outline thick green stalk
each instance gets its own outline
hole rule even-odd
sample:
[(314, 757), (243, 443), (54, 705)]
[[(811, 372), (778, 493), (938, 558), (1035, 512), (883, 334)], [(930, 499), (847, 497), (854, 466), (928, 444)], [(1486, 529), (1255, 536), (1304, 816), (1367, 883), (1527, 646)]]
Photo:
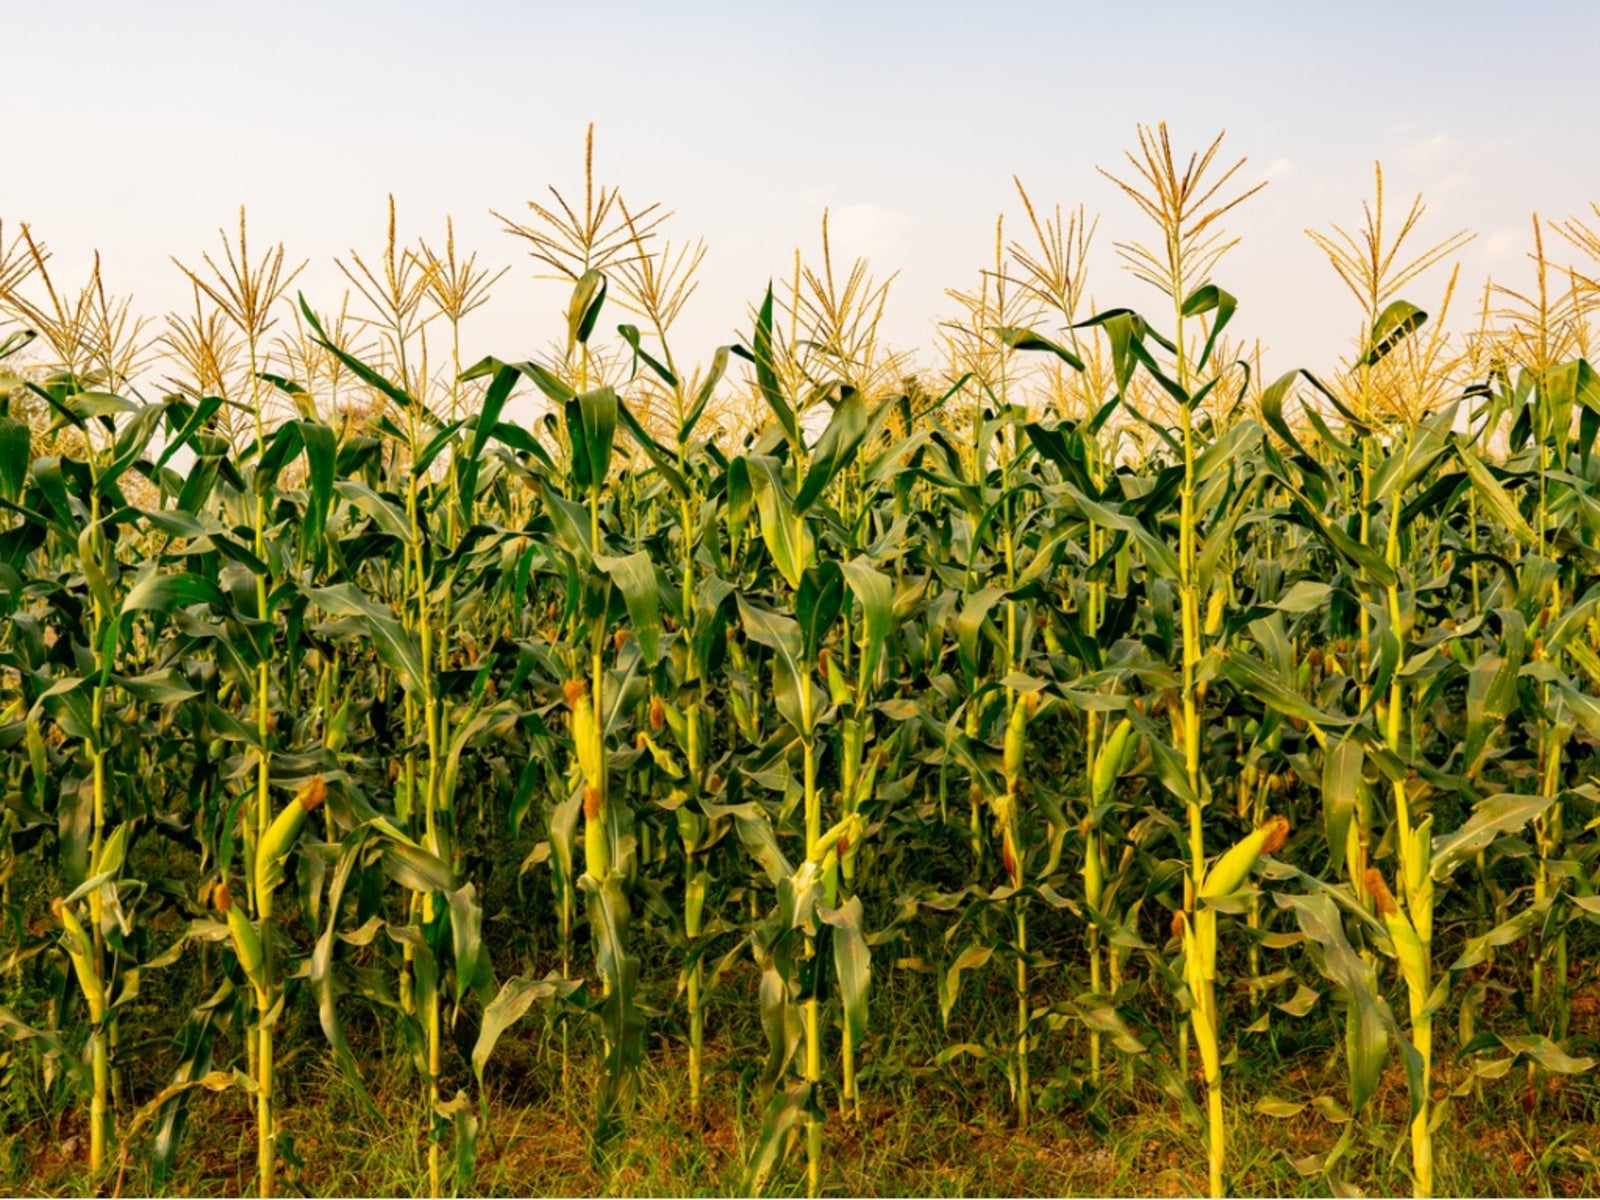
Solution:
[[(1226, 1150), (1220, 1061), (1221, 1031), (1214, 984), (1216, 944), (1215, 912), (1198, 910), (1199, 894), (1204, 879), (1205, 863), (1201, 772), (1201, 731), (1197, 679), (1202, 631), (1197, 573), (1196, 448), (1191, 404), (1184, 402), (1179, 407), (1184, 472), (1180, 492), (1179, 590), (1182, 625), (1182, 661), (1181, 692), (1183, 747), (1187, 783), (1192, 797), (1187, 806), (1190, 871), (1186, 883), (1185, 914), (1191, 928), (1198, 928), (1194, 952), (1202, 956), (1197, 970), (1191, 972), (1191, 982), (1200, 992), (1192, 997), (1191, 1021), (1205, 1067), (1207, 1094), (1208, 1175), (1211, 1196), (1222, 1196)], [(1188, 388), (1188, 365), (1184, 349), (1184, 322), (1181, 280), (1175, 280), (1174, 297), (1176, 308), (1175, 359), (1178, 385)]]
[[(257, 987), (256, 992), (257, 1010), (260, 1015), (257, 1025), (257, 1117), (258, 1191), (262, 1198), (276, 1195), (275, 1168), (274, 1061), (272, 1028), (267, 1016), (273, 1005), (273, 995), (266, 987)], [(262, 909), (263, 979), (271, 981), (273, 962), (270, 910), (270, 902)]]
[[(1098, 911), (1103, 895), (1103, 860), (1098, 829), (1086, 830), (1083, 875), (1085, 883), (1085, 899), (1090, 908)], [(1102, 951), (1099, 925), (1091, 920), (1087, 926), (1091, 994), (1098, 1000), (1102, 994)], [(1099, 740), (1100, 721), (1097, 713), (1087, 713), (1085, 744), (1085, 779), (1094, 779), (1099, 755), (1105, 751)], [(1098, 1087), (1102, 1077), (1102, 1041), (1100, 1031), (1093, 1027), (1089, 1033), (1091, 1082)], [(1093, 600), (1091, 595), (1091, 629), (1097, 624), (1093, 620)], [(1093, 532), (1091, 528), (1091, 547), (1093, 543)], [(1092, 792), (1090, 802), (1093, 809)]]
[[(687, 1011), (690, 1029), (689, 1058), (689, 1079), (691, 1114), (696, 1121), (701, 1117), (702, 1100), (704, 1023), (703, 999), (704, 963), (697, 953), (687, 981)], [(685, 933), (692, 946), (702, 933), (704, 907), (710, 874), (698, 861), (698, 847), (685, 838)], [(697, 699), (690, 702), (685, 712), (686, 750), (690, 778), (696, 788), (700, 786), (704, 771), (700, 706)]]
[[(106, 665), (99, 660), (103, 655), (105, 621), (111, 618), (97, 597), (93, 605), (92, 634), (96, 652), (97, 678), (92, 700), (92, 726), (94, 742), (92, 753), (93, 789), (93, 823), (90, 854), (91, 867), (98, 863), (104, 842), (107, 819), (107, 786), (104, 723)], [(110, 1137), (110, 1119), (107, 1098), (110, 1081), (108, 1034), (104, 1015), (91, 1014), (94, 1027), (91, 1036), (92, 1088), (90, 1123), (90, 1171), (98, 1172), (104, 1164)], [(106, 967), (107, 957), (103, 925), (104, 907), (100, 889), (96, 888), (89, 894), (92, 946), (91, 963), (102, 993), (107, 990)], [(98, 554), (103, 541), (99, 529), (99, 496), (97, 488), (91, 500), (91, 552)]]
[[(1086, 830), (1084, 867), (1085, 899), (1091, 909), (1098, 910), (1103, 897), (1104, 849), (1096, 818), (1093, 828)], [(1091, 780), (1095, 777), (1099, 754), (1103, 752), (1104, 731), (1098, 712), (1090, 711), (1086, 716), (1084, 745), (1085, 780)], [(1103, 995), (1101, 928), (1092, 919), (1087, 927), (1091, 993), (1097, 1000)], [(1087, 614), (1089, 635), (1098, 637), (1105, 610), (1105, 583), (1092, 577), (1087, 581)], [(1089, 1032), (1091, 1081), (1097, 1088), (1102, 1082), (1102, 1035), (1097, 1027)], [(1089, 563), (1098, 563), (1104, 539), (1101, 529), (1094, 521), (1088, 524)], [(1097, 487), (1104, 486), (1099, 439), (1091, 439), (1090, 475)], [(1091, 786), (1090, 793), (1090, 813), (1096, 805)]]
[[(261, 983), (257, 989), (257, 1020), (254, 1067), (257, 1085), (258, 1191), (261, 1198), (276, 1195), (275, 1149), (276, 1145), (273, 1078), (273, 1045), (269, 1018), (274, 990), (270, 895), (258, 894), (252, 861), (247, 880), (247, 890), (252, 908), (261, 919), (261, 937), (265, 953)], [(254, 844), (257, 855), (273, 818), (270, 793), (270, 765), (272, 645), (270, 641), (257, 665), (255, 689), (256, 732), (258, 739)], [(253, 332), (249, 338), (251, 408), (259, 449), (268, 445), (261, 404), (258, 349)], [(269, 561), (266, 545), (267, 499), (263, 489), (255, 487), (253, 517), (254, 553), (263, 564)], [(269, 588), (266, 573), (257, 571), (254, 578), (258, 619), (269, 619)]]
[(1019, 953), (1016, 966), (1017, 1009), (1018, 1117), (1019, 1127), (1027, 1129), (1031, 1114), (1031, 1091), (1028, 1049), (1030, 1014), (1028, 973), (1026, 960), (1027, 938), (1026, 907), (1019, 899), (1016, 908), (1015, 925)]
[[(816, 745), (813, 732), (814, 692), (812, 672), (808, 666), (801, 674), (802, 717), (807, 733), (802, 743), (804, 758), (804, 808), (807, 855), (810, 859), (822, 837), (821, 797), (817, 785)], [(820, 1089), (822, 1069), (821, 1013), (818, 1000), (813, 989), (813, 995), (805, 1002), (802, 1010), (806, 1040), (805, 1079), (814, 1091)], [(822, 1153), (822, 1123), (812, 1114), (807, 1121), (807, 1168), (808, 1196), (820, 1196)]]
[(91, 1061), (93, 1089), (90, 1116), (90, 1164), (92, 1173), (98, 1173), (104, 1164), (110, 1136), (110, 1116), (107, 1105), (107, 1096), (109, 1084), (109, 1062), (106, 1031), (103, 1027), (103, 1020), (96, 1020), (90, 1035)]
[[(1415, 1195), (1420, 1198), (1433, 1196), (1433, 1149), (1431, 1123), (1432, 1013), (1428, 1003), (1432, 988), (1431, 951), (1434, 891), (1429, 869), (1431, 820), (1414, 827), (1404, 779), (1393, 782), (1406, 914), (1415, 937), (1415, 946), (1401, 944), (1410, 939), (1396, 938), (1408, 990), (1412, 1045), (1422, 1060), (1422, 1091), (1418, 1111), (1411, 1125), (1412, 1159)], [(1385, 738), (1389, 749), (1398, 756), (1402, 752), (1404, 645), (1391, 683), (1385, 722)], [(1386, 561), (1397, 573), (1400, 565), (1400, 503), (1398, 495), (1392, 501), (1386, 549)], [(1397, 582), (1386, 587), (1389, 617), (1398, 638), (1403, 621)], [(1397, 928), (1391, 918), (1391, 933)]]
[[(413, 543), (416, 619), (420, 639), (422, 682), (420, 703), (423, 710), (428, 760), (422, 800), (426, 846), (436, 857), (446, 857), (439, 829), (441, 737), (439, 706), (434, 695), (434, 647), (416, 472), (410, 471), (407, 499)], [(440, 1125), (437, 1113), (440, 1098), (439, 1084), (442, 1062), (440, 997), (437, 987), (431, 991), (423, 1018), (427, 1043), (428, 1072), (427, 1091), (428, 1165), (430, 1196), (442, 1195)], [(431, 929), (437, 918), (437, 896), (429, 890), (422, 898), (424, 928)], [(410, 416), (411, 450), (414, 464), (419, 431), (414, 412)]]

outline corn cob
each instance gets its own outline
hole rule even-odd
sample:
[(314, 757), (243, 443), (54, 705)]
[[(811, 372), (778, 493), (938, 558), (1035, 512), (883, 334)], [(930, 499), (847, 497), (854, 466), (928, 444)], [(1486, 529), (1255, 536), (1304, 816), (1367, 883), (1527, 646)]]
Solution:
[(94, 1022), (99, 1023), (105, 1014), (105, 993), (94, 959), (91, 939), (71, 907), (59, 898), (52, 901), (52, 909), (64, 928), (67, 952)]
[(589, 784), (599, 786), (604, 768), (600, 732), (591, 698), (582, 681), (570, 680), (564, 685), (564, 695), (571, 710), (570, 719), (571, 731), (581, 773)]
[(1270, 854), (1281, 848), (1286, 839), (1289, 827), (1287, 819), (1280, 815), (1273, 817), (1237, 843), (1221, 856), (1206, 875), (1199, 892), (1201, 899), (1214, 899), (1225, 896), (1238, 889), (1245, 881), (1261, 854)]
[(1113, 793), (1126, 759), (1137, 740), (1133, 735), (1133, 726), (1130, 718), (1123, 718), (1106, 739), (1096, 760), (1092, 784), (1092, 802), (1097, 807), (1109, 801)]
[(307, 815), (322, 805), (326, 796), (326, 783), (320, 775), (302, 786), (293, 799), (272, 822), (257, 848), (255, 876), (259, 911), (264, 918), (271, 915), (270, 898), (282, 876), (283, 864), (305, 824)]
[(215, 905), (225, 917), (238, 960), (247, 977), (260, 993), (266, 986), (264, 971), (265, 954), (260, 935), (244, 910), (231, 902), (231, 895), (225, 883), (218, 887), (214, 900)]

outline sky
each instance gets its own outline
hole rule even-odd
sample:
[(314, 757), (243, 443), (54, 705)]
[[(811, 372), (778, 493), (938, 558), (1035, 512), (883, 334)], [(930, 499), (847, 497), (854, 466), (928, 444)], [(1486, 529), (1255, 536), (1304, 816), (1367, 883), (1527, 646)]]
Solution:
[[(458, 245), (512, 271), (466, 332), (468, 354), (517, 358), (544, 353), (563, 319), (565, 293), (531, 281), (533, 265), (488, 209), (516, 215), (550, 186), (581, 193), (584, 128), (596, 124), (596, 172), (636, 206), (654, 200), (673, 212), (668, 235), (708, 241), (701, 286), (674, 337), (679, 358), (702, 357), (747, 330), (749, 308), (798, 247), (814, 257), (823, 207), (830, 208), (835, 259), (865, 254), (879, 275), (895, 275), (883, 332), (899, 348), (929, 344), (935, 323), (953, 312), (944, 288), (972, 286), (992, 249), (996, 214), (1022, 233), (1012, 176), (1020, 176), (1039, 205), (1083, 206), (1101, 217), (1090, 281), (1097, 306), (1165, 304), (1118, 267), (1111, 243), (1147, 233), (1140, 215), (1096, 167), (1118, 167), (1140, 124), (1167, 120), (1179, 149), (1199, 148), (1225, 128), (1224, 157), (1249, 159), (1240, 178), (1270, 184), (1228, 219), (1241, 240), (1215, 278), (1241, 299), (1236, 331), (1263, 341), (1272, 367), (1328, 369), (1356, 333), (1360, 314), (1303, 230), (1357, 225), (1379, 159), (1394, 208), (1420, 190), (1430, 206), (1421, 234), (1478, 233), (1459, 258), (1471, 292), (1488, 276), (1526, 287), (1531, 213), (1564, 219), (1600, 200), (1600, 136), (1593, 131), (1592, 49), (1600, 32), (1600, 5), (1582, 3), (1286, 4), (850, 3), (415, 3), (80, 3), (16, 6), (6, 15), (6, 139), (0, 155), (0, 222), (29, 221), (66, 279), (79, 277), (98, 248), (109, 286), (152, 315), (188, 304), (188, 285), (168, 256), (195, 263), (247, 204), (253, 245), (281, 239), (308, 266), (297, 283), (318, 310), (337, 308), (343, 287), (333, 256), (380, 251), (392, 191), (402, 237), (442, 242), (445, 215), (455, 216)], [(1439, 272), (1414, 288), (1424, 309), (1438, 299)]]

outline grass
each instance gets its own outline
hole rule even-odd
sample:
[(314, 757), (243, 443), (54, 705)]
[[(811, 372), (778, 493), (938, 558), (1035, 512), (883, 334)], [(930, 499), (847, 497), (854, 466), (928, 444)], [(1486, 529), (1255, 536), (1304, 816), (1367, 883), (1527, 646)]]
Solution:
[[(1170, 1104), (1157, 1094), (1104, 1097), (1096, 1112), (1074, 1103), (1042, 1103), (1026, 1133), (1015, 1130), (1003, 1094), (989, 1103), (918, 1073), (884, 1084), (865, 1083), (864, 1122), (852, 1128), (832, 1116), (823, 1191), (833, 1195), (1026, 1196), (1073, 1195), (1194, 1195), (1206, 1186), (1192, 1151), (1193, 1133), (1176, 1121)], [(497, 1088), (472, 1190), (479, 1195), (733, 1195), (761, 1115), (741, 1069), (744, 1052), (719, 1038), (708, 1042), (704, 1128), (688, 1122), (680, 1088), (686, 1053), (658, 1046), (641, 1080), (640, 1104), (625, 1144), (600, 1171), (589, 1161), (584, 1115), (563, 1117), (558, 1068), (533, 1042), (517, 1046), (514, 1061), (528, 1060), (528, 1073), (513, 1086)], [(365, 1113), (350, 1088), (308, 1055), (282, 1064), (283, 1114), (304, 1168), (287, 1167), (283, 1181), (288, 1194), (414, 1195), (427, 1156), (409, 1079), (376, 1094), (379, 1117)], [(1600, 1106), (1589, 1087), (1574, 1085), (1542, 1099), (1547, 1119), (1559, 1116), (1574, 1134), (1540, 1155), (1528, 1133), (1524, 1092), (1508, 1087), (1460, 1103), (1451, 1116), (1455, 1135), (1438, 1149), (1437, 1183), (1444, 1195), (1593, 1195), (1600, 1186), (1600, 1165), (1586, 1149), (1600, 1134)], [(1252, 1116), (1246, 1103), (1266, 1094), (1265, 1083), (1240, 1071), (1232, 1101), (1235, 1193), (1310, 1196), (1329, 1194), (1330, 1182), (1293, 1164), (1333, 1147), (1340, 1132), (1312, 1108), (1286, 1120)], [(178, 1195), (238, 1195), (251, 1188), (255, 1172), (253, 1115), (245, 1096), (198, 1098), (186, 1147), (167, 1190)], [(78, 1195), (93, 1191), (77, 1156), (62, 1153), (60, 1134), (73, 1124), (59, 1113), (15, 1129), (0, 1186), (17, 1195)], [(1381, 1143), (1358, 1149), (1340, 1173), (1365, 1194), (1397, 1194), (1410, 1187), (1402, 1163)], [(1308, 1098), (1338, 1084), (1337, 1073), (1315, 1061), (1288, 1067), (1271, 1091)], [(1404, 1083), (1388, 1079), (1377, 1106), (1390, 1127), (1403, 1127)], [(155, 1189), (136, 1154), (122, 1182), (122, 1194), (147, 1194)], [(803, 1194), (803, 1170), (792, 1169), (776, 1181), (775, 1194)]]
[[(1194, 1154), (1195, 1132), (1141, 1067), (1131, 1094), (1114, 1083), (1096, 1094), (1086, 1080), (1087, 1033), (1076, 1023), (1044, 1036), (1034, 1052), (1035, 1106), (1028, 1129), (1019, 1131), (1001, 1057), (933, 1062), (942, 1047), (1006, 1028), (1016, 1000), (1002, 971), (971, 973), (945, 1032), (926, 976), (892, 965), (875, 981), (874, 1025), (861, 1055), (862, 1122), (829, 1112), (822, 1190), (826, 1195), (1199, 1195), (1206, 1189), (1205, 1161)], [(573, 1021), (574, 1084), (563, 1094), (558, 1019), (531, 1017), (503, 1037), (488, 1075), (488, 1105), (470, 1195), (735, 1195), (762, 1122), (757, 1076), (764, 1051), (754, 967), (739, 961), (709, 995), (702, 1118), (695, 1122), (685, 1101), (686, 1025), (668, 947), (646, 942), (647, 1005), (653, 1009), (637, 1106), (621, 1144), (598, 1166), (590, 1157), (592, 1026)], [(1311, 1102), (1326, 1096), (1343, 1105), (1344, 1069), (1338, 1033), (1325, 1019), (1275, 1014), (1266, 1032), (1240, 1034), (1239, 1053), (1228, 1069), (1229, 1191), (1251, 1195), (1403, 1194), (1411, 1187), (1404, 1150), (1408, 1088), (1395, 1063), (1352, 1135), (1353, 1147), (1330, 1175), (1318, 1164), (1346, 1132)], [(373, 1109), (329, 1061), (311, 1004), (302, 1001), (287, 1010), (278, 1075), (283, 1128), (291, 1134), (279, 1183), (286, 1195), (416, 1196), (427, 1177), (427, 1144), (415, 1073), (403, 1046), (371, 1016), (352, 1009), (345, 1028), (369, 1086)], [(1536, 1088), (1520, 1073), (1473, 1088), (1450, 1104), (1450, 1135), (1437, 1148), (1436, 1188), (1446, 1195), (1594, 1195), (1600, 1188), (1600, 1090), (1586, 1077), (1539, 1076)], [(196, 1092), (176, 1170), (159, 1188), (148, 1167), (149, 1130), (125, 1147), (127, 1160), (100, 1190), (114, 1194), (239, 1195), (255, 1185), (257, 1137), (251, 1096)], [(0, 1192), (41, 1197), (96, 1194), (81, 1148), (82, 1122), (65, 1099), (31, 1092), (32, 1071), (16, 1070), (0, 1103)], [(204, 995), (184, 989), (183, 976), (151, 974), (134, 1017), (148, 1033), (121, 1056), (134, 1102), (153, 1096), (182, 1018)], [(1042, 955), (1067, 958), (1082, 951), (1074, 921), (1035, 921)], [(1574, 996), (1575, 1044), (1600, 1038), (1600, 985)], [(445, 1096), (473, 1085), (466, 1057), (475, 1031), (463, 1030), (440, 1085)], [(805, 1194), (804, 1156), (796, 1153), (770, 1186), (774, 1195)], [(1436, 1101), (1469, 1076), (1442, 1055), (1435, 1068)], [(1039, 972), (1035, 1004), (1049, 1006), (1066, 974)], [(1248, 998), (1237, 988), (1227, 997), (1236, 1030), (1248, 1025)], [(554, 953), (548, 921), (529, 948), (536, 960)], [(5, 1003), (40, 1003), (39, 988), (19, 995), (14, 981), (0, 992)], [(1304, 1106), (1289, 1117), (1257, 1112), (1264, 1100)], [(243, 1059), (242, 1029), (215, 1056)], [(912, 926), (901, 949), (921, 949), (929, 934)], [(1511, 1015), (1505, 998), (1481, 1016), (1485, 1023)], [(1538, 1131), (1556, 1127), (1570, 1131), (1553, 1143)], [(824, 1089), (836, 1105), (836, 1078)], [(544, 906), (543, 889), (525, 889)]]

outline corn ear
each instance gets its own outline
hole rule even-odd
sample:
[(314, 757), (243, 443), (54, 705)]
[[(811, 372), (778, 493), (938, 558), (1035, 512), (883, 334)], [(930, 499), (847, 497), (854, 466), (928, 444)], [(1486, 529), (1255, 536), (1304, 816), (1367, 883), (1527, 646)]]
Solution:
[(1027, 709), (1020, 699), (1012, 708), (1007, 727), (1003, 751), (1003, 768), (1008, 787), (1015, 791), (1021, 779), (1026, 742)]
[(684, 899), (684, 914), (685, 930), (692, 936), (698, 933), (701, 927), (709, 880), (709, 872), (702, 870), (691, 875), (686, 883)]
[(864, 823), (858, 815), (851, 813), (822, 834), (807, 856), (808, 861), (821, 866), (828, 854), (834, 852), (837, 845), (842, 839), (848, 839), (847, 845), (859, 841), (865, 829)]
[(1124, 755), (1128, 753), (1130, 744), (1134, 742), (1132, 721), (1128, 718), (1123, 718), (1104, 742), (1096, 762), (1092, 782), (1092, 801), (1096, 807), (1110, 800), (1123, 767)]
[(1430, 814), (1410, 834), (1408, 851), (1403, 857), (1404, 883), (1408, 898), (1418, 895), (1427, 884), (1431, 865), (1431, 830), (1432, 818)]
[(670, 751), (663, 747), (645, 731), (641, 730), (637, 735), (636, 742), (639, 748), (648, 749), (656, 766), (674, 780), (681, 778), (684, 772)]
[(256, 864), (256, 888), (263, 915), (270, 915), (270, 904), (266, 901), (282, 877), (282, 866), (305, 824), (307, 815), (322, 805), (326, 795), (326, 783), (320, 775), (304, 785), (268, 828), (257, 849)]
[(592, 701), (581, 682), (570, 681), (564, 686), (571, 711), (571, 730), (581, 772), (588, 784), (600, 785), (604, 769), (601, 735)]
[(70, 906), (58, 899), (53, 902), (53, 908), (65, 931), (67, 951), (93, 1020), (98, 1023), (105, 1013), (105, 993), (94, 959), (91, 939)]
[(260, 991), (265, 989), (266, 983), (264, 971), (264, 950), (260, 935), (246, 913), (236, 904), (226, 909), (226, 917), (232, 942), (240, 964), (250, 982)]
[(832, 703), (836, 705), (848, 703), (853, 697), (853, 688), (835, 658), (824, 651), (824, 660), (825, 674)]
[(335, 753), (339, 752), (346, 744), (352, 707), (351, 698), (347, 695), (339, 704), (329, 720), (325, 740), (326, 748)]
[(1242, 839), (1221, 856), (1206, 874), (1199, 893), (1202, 899), (1216, 899), (1227, 895), (1238, 889), (1246, 880), (1262, 853), (1270, 853), (1281, 847), (1288, 831), (1288, 823), (1285, 817), (1275, 816)]
[(664, 726), (669, 729), (681, 745), (687, 744), (690, 735), (690, 720), (689, 711), (695, 706), (691, 705), (688, 709), (682, 709), (658, 696), (652, 699), (651, 722), (654, 731), (655, 702), (660, 699), (660, 713)]
[(1369, 868), (1365, 876), (1366, 887), (1387, 929), (1404, 978), (1413, 998), (1427, 996), (1429, 989), (1427, 955), (1416, 929), (1397, 904), (1381, 873), (1376, 868)]
[(1129, 723), (1128, 732), (1121, 742), (1121, 753), (1118, 768), (1118, 777), (1126, 774), (1134, 765), (1138, 756), (1141, 740), (1140, 735)]
[(1098, 834), (1091, 832), (1086, 839), (1083, 873), (1086, 898), (1091, 907), (1099, 907), (1103, 894), (1104, 880), (1103, 867)]
[(1014, 835), (1013, 823), (1009, 822), (1003, 827), (1002, 838), (1002, 852), (1003, 864), (1013, 887), (1020, 887), (1022, 883), (1022, 869), (1021, 854)]
[(25, 727), (27, 748), (30, 765), (34, 774), (35, 784), (39, 788), (48, 777), (48, 756), (37, 716), (30, 715), (27, 719)]

